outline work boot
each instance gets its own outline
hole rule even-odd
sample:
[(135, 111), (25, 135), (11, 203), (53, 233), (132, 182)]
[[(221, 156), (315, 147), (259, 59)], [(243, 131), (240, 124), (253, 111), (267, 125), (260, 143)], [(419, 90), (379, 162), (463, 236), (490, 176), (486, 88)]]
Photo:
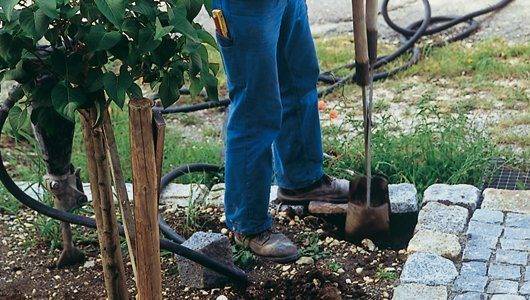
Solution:
[(311, 201), (320, 201), (338, 203), (346, 203), (349, 195), (349, 181), (347, 180), (339, 179), (324, 175), (321, 179), (310, 186), (306, 188), (293, 190), (282, 188), (278, 188), (277, 199), (279, 203), (307, 203)]
[(298, 259), (299, 255), (297, 246), (288, 238), (282, 233), (275, 233), (270, 229), (255, 235), (247, 235), (235, 234), (235, 242), (239, 245), (249, 249), (255, 254), (261, 257), (280, 263), (287, 263), (292, 262)]

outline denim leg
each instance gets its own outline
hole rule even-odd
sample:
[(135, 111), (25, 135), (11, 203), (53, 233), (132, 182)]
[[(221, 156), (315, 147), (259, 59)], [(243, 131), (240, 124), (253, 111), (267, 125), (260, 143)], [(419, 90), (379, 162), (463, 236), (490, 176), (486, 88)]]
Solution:
[(280, 187), (292, 189), (305, 187), (323, 177), (323, 156), (320, 124), (319, 120), (317, 92), (316, 88), (319, 72), (318, 62), (314, 44), (311, 34), (307, 14), (307, 7), (304, 0), (289, 0), (282, 22), (278, 50), (278, 65), (281, 100), (283, 108), (282, 115), (282, 127), (279, 135), (274, 143), (274, 164), (277, 180)]
[(268, 212), (270, 187), (272, 175), (272, 144), (280, 130), (282, 118), (281, 114), (282, 108), (279, 88), (276, 51), (282, 16), (285, 6), (284, 2), (279, 0), (218, 0), (213, 3), (214, 7), (222, 10), (226, 20), (230, 34), (228, 39), (218, 35), (217, 39), (220, 47), (228, 80), (228, 87), (231, 100), (229, 111), (226, 136), (225, 205), (226, 223), (231, 230), (243, 234), (254, 234), (270, 228), (273, 223)]

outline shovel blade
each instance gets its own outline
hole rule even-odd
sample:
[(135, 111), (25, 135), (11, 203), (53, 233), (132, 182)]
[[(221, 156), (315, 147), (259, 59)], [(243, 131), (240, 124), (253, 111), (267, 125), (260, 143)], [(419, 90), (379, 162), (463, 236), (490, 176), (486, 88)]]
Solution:
[(369, 238), (376, 241), (383, 239), (387, 236), (390, 229), (390, 205), (388, 187), (388, 182), (384, 177), (374, 176), (371, 180), (371, 206), (367, 205), (366, 197), (367, 187), (367, 181), (366, 177), (360, 177), (350, 182), (350, 192), (345, 227), (345, 238), (354, 241), (361, 240), (365, 238)]

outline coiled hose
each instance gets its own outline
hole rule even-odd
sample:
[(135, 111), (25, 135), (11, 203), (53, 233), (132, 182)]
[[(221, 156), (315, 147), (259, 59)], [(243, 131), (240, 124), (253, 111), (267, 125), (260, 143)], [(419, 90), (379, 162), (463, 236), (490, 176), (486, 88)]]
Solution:
[[(380, 80), (391, 76), (417, 63), (421, 53), (419, 48), (415, 46), (420, 37), (436, 34), (461, 23), (469, 24), (464, 30), (442, 43), (435, 44), (438, 46), (466, 38), (478, 29), (479, 25), (473, 18), (501, 9), (514, 0), (503, 0), (492, 6), (461, 16), (454, 17), (448, 16), (441, 16), (431, 17), (431, 8), (428, 0), (422, 0), (424, 11), (423, 18), (409, 25), (405, 28), (399, 26), (390, 19), (388, 12), (388, 6), (389, 0), (383, 0), (381, 12), (386, 23), (394, 30), (400, 34), (401, 46), (391, 54), (378, 58), (374, 68), (378, 69), (399, 57), (407, 52), (411, 52), (410, 59), (401, 66), (374, 74), (374, 80)], [(160, 228), (162, 232), (168, 239), (160, 239), (161, 248), (191, 260), (226, 276), (238, 284), (244, 285), (248, 284), (248, 278), (244, 272), (236, 268), (222, 264), (208, 257), (203, 254), (180, 245), (185, 239), (177, 233), (160, 217)], [(30, 196), (19, 188), (7, 172), (0, 152), (0, 180), (8, 191), (20, 202), (30, 208), (40, 213), (57, 220), (96, 229), (96, 224), (94, 219), (62, 211), (44, 204)], [(330, 85), (318, 91), (318, 97), (325, 96), (337, 88), (352, 81), (355, 77), (355, 72), (341, 78), (332, 76), (333, 72), (343, 68), (354, 69), (356, 64), (352, 63), (320, 74), (319, 81)], [(164, 176), (161, 181), (161, 188), (165, 189), (170, 182), (183, 175), (194, 172), (221, 172), (221, 167), (208, 164), (191, 164), (180, 166)], [(230, 102), (229, 98), (220, 100), (208, 101), (195, 105), (177, 106), (167, 108), (162, 110), (163, 114), (192, 112), (217, 107), (227, 107)], [(11, 91), (9, 95), (0, 108), (0, 137), (10, 110), (23, 95), (22, 87), (17, 87)], [(183, 88), (180, 94), (189, 94), (189, 90)], [(119, 225), (120, 235), (124, 235), (123, 227)], [(432, 24), (442, 24), (431, 28)]]

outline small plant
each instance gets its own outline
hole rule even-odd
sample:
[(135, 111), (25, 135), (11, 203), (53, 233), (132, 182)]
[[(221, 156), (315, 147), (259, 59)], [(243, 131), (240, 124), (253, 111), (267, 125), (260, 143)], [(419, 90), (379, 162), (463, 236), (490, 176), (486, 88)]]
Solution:
[(300, 256), (310, 256), (315, 260), (323, 258), (329, 256), (329, 253), (323, 250), (319, 244), (319, 235), (313, 232), (303, 233), (302, 236), (303, 241), (302, 244), (303, 246), (300, 251)]
[(11, 196), (5, 189), (2, 185), (0, 188), (0, 214), (6, 214), (15, 215), (18, 211), (20, 209), (20, 205), (18, 201)]
[(383, 268), (378, 268), (377, 273), (376, 271), (375, 277), (381, 280), (387, 280), (392, 281), (397, 279), (397, 277), (398, 277), (396, 272), (391, 270), (387, 270)]
[(337, 271), (343, 268), (343, 267), (341, 263), (335, 261), (331, 261), (333, 262), (330, 262), (328, 266), (332, 272), (339, 272)]
[(252, 252), (247, 249), (237, 245), (233, 245), (235, 246), (232, 246), (233, 259), (236, 265), (243, 267), (243, 268), (247, 268), (251, 266), (255, 263), (256, 259), (256, 258)]
[(45, 242), (52, 249), (58, 249), (62, 246), (61, 239), (60, 227), (58, 221), (42, 215), (37, 215), (35, 223), (36, 232), (41, 241)]

